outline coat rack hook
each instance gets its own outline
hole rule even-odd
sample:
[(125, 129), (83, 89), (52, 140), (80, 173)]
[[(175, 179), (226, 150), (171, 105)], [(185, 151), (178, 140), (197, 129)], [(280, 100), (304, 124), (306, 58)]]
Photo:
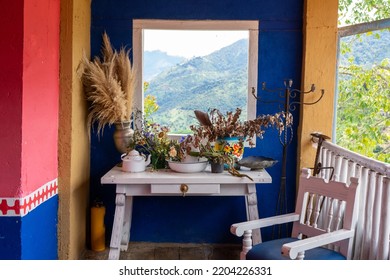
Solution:
[[(294, 111), (298, 105), (313, 105), (317, 103), (321, 100), (325, 93), (324, 89), (321, 89), (320, 97), (316, 101), (312, 102), (308, 102), (294, 101), (299, 95), (304, 94), (314, 93), (316, 88), (313, 83), (308, 91), (304, 91), (296, 89), (292, 89), (293, 81), (292, 79), (284, 79), (284, 88), (267, 89), (265, 82), (262, 82), (262, 91), (270, 93), (278, 93), (278, 98), (281, 100), (265, 101), (261, 101), (263, 103), (280, 103), (284, 104), (284, 109), (286, 116), (289, 116), (291, 111)], [(287, 149), (292, 140), (293, 136), (293, 132), (292, 123), (287, 123), (287, 119), (285, 119), (284, 129), (283, 133), (279, 135), (279, 139), (283, 149), (282, 156), (282, 163), (281, 178), (278, 201), (277, 208), (277, 214), (287, 214), (287, 195), (286, 191), (287, 167)], [(252, 95), (260, 102), (260, 96), (256, 96), (254, 88), (252, 88)], [(281, 237), (282, 235), (282, 230), (279, 225), (278, 232), (278, 236)], [(289, 230), (287, 225), (285, 229), (287, 236)], [(274, 227), (273, 231), (276, 229)]]

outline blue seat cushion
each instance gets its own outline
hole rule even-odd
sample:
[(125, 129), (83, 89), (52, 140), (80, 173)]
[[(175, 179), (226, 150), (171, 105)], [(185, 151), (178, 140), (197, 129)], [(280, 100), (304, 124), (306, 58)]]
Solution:
[[(289, 260), (289, 258), (284, 257), (281, 253), (281, 249), (283, 244), (291, 242), (298, 240), (297, 238), (283, 238), (264, 242), (253, 246), (251, 250), (247, 253), (246, 258), (248, 260)], [(345, 260), (346, 258), (341, 254), (332, 250), (320, 247), (305, 251), (304, 260)]]

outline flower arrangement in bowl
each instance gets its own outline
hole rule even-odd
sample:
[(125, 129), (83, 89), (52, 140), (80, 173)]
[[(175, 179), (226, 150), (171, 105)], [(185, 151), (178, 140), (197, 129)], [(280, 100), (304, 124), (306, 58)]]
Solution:
[(185, 143), (180, 141), (171, 139), (168, 137), (169, 129), (167, 126), (162, 126), (157, 123), (150, 123), (145, 126), (143, 130), (135, 130), (135, 133), (137, 140), (134, 140), (135, 145), (132, 149), (136, 149), (151, 156), (151, 165), (153, 170), (164, 169), (168, 167), (175, 171), (185, 173), (190, 173), (203, 171), (207, 165), (207, 159), (195, 156), (191, 156), (187, 151), (187, 147), (182, 144)]

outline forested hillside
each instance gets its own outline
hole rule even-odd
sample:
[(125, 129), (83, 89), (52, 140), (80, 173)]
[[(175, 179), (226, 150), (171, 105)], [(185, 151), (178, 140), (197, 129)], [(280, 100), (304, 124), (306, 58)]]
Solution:
[(369, 67), (371, 67), (373, 64), (378, 65), (386, 58), (390, 58), (390, 33), (387, 29), (381, 32), (379, 31), (367, 34), (363, 34), (358, 36), (352, 36), (346, 37), (342, 39), (342, 43), (346, 48), (349, 52), (341, 56), (341, 64), (344, 65), (348, 63), (354, 58), (353, 62), (358, 65)]
[(340, 62), (338, 76), (338, 97), (337, 110), (336, 143), (344, 147), (360, 154), (386, 162), (390, 162), (390, 90), (389, 86), (390, 82), (390, 30), (386, 29), (381, 32), (375, 32), (368, 36), (364, 34), (356, 36), (346, 37), (341, 48)]
[(243, 109), (242, 117), (246, 115), (247, 84), (248, 40), (240, 40), (233, 44), (204, 57), (197, 57), (171, 67), (159, 74), (154, 78), (149, 81), (149, 87), (146, 93), (156, 97), (160, 109), (152, 116), (153, 120), (162, 124), (169, 124), (173, 132), (185, 132), (191, 123), (195, 123), (193, 110), (197, 109), (206, 111), (210, 108), (219, 108), (222, 112), (232, 111), (239, 107)]

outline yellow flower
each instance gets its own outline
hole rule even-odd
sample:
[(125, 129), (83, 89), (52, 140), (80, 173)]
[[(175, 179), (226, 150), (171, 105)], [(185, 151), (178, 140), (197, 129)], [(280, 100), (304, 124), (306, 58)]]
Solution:
[(214, 150), (217, 151), (223, 150), (222, 149), (223, 147), (221, 143), (217, 142), (216, 142), (214, 146)]
[(232, 149), (229, 145), (225, 145), (224, 150), (224, 152), (229, 153), (230, 153)]

